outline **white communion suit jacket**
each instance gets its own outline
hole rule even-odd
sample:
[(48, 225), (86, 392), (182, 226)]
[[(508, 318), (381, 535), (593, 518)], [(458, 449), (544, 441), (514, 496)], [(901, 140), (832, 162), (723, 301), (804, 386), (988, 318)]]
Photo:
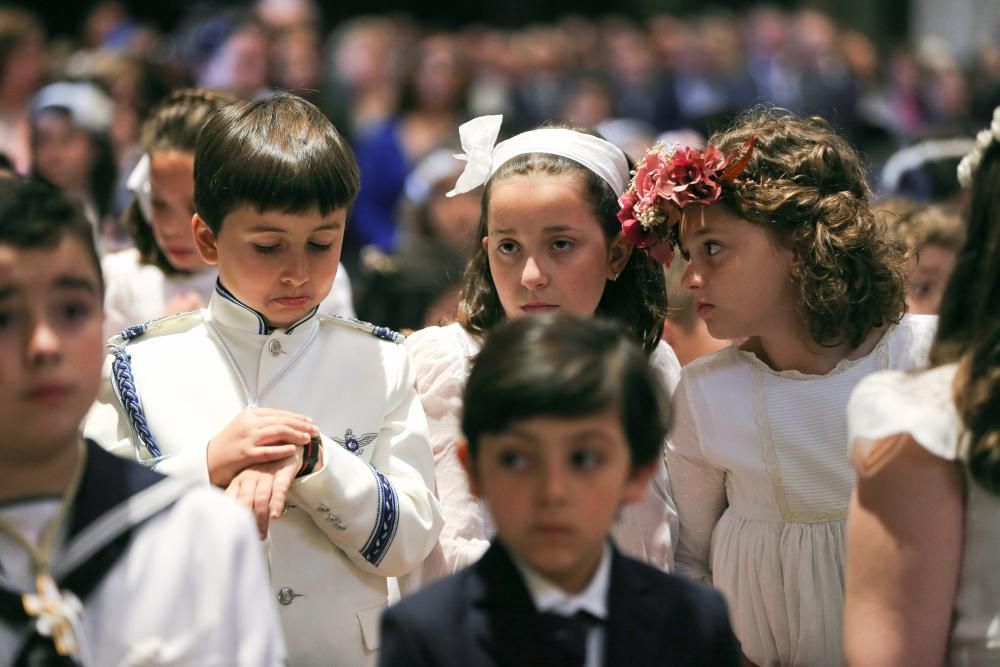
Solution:
[(141, 460), (159, 472), (207, 481), (206, 444), (249, 405), (293, 411), (312, 417), (322, 434), (323, 466), (291, 484), (285, 515), (271, 522), (267, 544), (272, 592), (278, 602), (291, 665), (372, 665), (377, 656), (380, 615), (389, 600), (389, 577), (401, 577), (419, 567), (436, 542), (443, 520), (434, 492), (434, 470), (425, 417), (413, 388), (402, 337), (385, 328), (314, 312), (286, 329), (270, 330), (262, 316), (218, 284), (207, 308), (132, 327), (109, 341), (103, 388), (86, 421), (85, 434), (116, 454)]

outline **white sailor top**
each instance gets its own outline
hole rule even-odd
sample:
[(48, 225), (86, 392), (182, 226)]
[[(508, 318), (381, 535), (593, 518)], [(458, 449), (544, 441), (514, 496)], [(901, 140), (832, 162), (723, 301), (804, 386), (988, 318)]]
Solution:
[(435, 543), (442, 524), (440, 508), (433, 494), (434, 470), (425, 417), (413, 388), (402, 337), (387, 329), (352, 320), (312, 313), (286, 329), (270, 329), (262, 316), (218, 284), (207, 308), (133, 327), (110, 340), (103, 388), (86, 421), (85, 434), (121, 456), (133, 457), (162, 472), (207, 481), (206, 444), (250, 404), (297, 412), (313, 418), (323, 435), (324, 466), (292, 483), (286, 514), (272, 523), (267, 544), (273, 592), (279, 604), (288, 644), (290, 665), (328, 664), (333, 655), (339, 665), (372, 665), (378, 644), (378, 619), (388, 600), (387, 578), (405, 575), (420, 565)]

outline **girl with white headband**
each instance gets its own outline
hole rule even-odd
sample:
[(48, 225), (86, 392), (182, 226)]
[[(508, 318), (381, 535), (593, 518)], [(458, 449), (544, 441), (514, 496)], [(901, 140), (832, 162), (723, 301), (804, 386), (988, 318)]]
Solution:
[[(101, 263), (106, 283), (105, 304), (105, 335), (109, 337), (130, 326), (159, 317), (202, 308), (215, 288), (217, 271), (204, 262), (197, 251), (192, 229), (194, 177), (193, 167), (197, 136), (206, 119), (219, 108), (237, 100), (230, 95), (203, 89), (182, 89), (171, 94), (153, 110), (143, 127), (142, 140), (145, 153), (126, 183), (135, 197), (123, 215), (123, 223), (133, 237), (135, 247), (105, 256)], [(325, 312), (354, 316), (347, 275), (341, 266), (330, 295), (320, 308)]]
[[(486, 116), (470, 121), (459, 128), (467, 166), (450, 195), (483, 187), (479, 235), (481, 242), (467, 268), (457, 323), (421, 330), (407, 339), (418, 391), (427, 415), (435, 459), (438, 490), (446, 521), (438, 549), (428, 560), (424, 573), (427, 579), (448, 574), (480, 558), (494, 530), (485, 508), (473, 497), (455, 448), (460, 431), (461, 398), (471, 359), (479, 350), (483, 336), (496, 324), (506, 319), (553, 311), (618, 320), (643, 346), (670, 391), (679, 381), (680, 366), (672, 350), (660, 338), (667, 304), (663, 268), (621, 238), (617, 201), (628, 185), (630, 165), (623, 151), (589, 131), (545, 126), (496, 144), (502, 116)], [(663, 461), (644, 501), (623, 510), (613, 535), (622, 551), (667, 571), (672, 568), (676, 515)]]

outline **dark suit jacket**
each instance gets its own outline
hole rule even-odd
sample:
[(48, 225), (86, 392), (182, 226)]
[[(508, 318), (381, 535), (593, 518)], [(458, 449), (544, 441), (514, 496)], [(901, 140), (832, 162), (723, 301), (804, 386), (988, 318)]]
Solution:
[[(554, 664), (553, 647), (541, 636), (538, 613), (520, 574), (500, 542), (496, 541), (476, 564), (405, 599), (385, 612), (382, 619), (380, 667), (533, 667)], [(669, 575), (623, 555), (613, 549), (605, 640), (605, 665), (609, 667), (679, 666), (684, 665), (737, 666), (739, 651), (729, 623), (726, 605), (721, 595), (709, 587)]]

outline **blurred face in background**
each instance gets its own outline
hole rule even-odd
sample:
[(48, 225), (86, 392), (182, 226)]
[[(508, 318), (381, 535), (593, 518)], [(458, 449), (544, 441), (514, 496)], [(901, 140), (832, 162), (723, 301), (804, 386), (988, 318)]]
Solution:
[(60, 109), (54, 108), (41, 111), (36, 118), (33, 125), (33, 171), (64, 191), (79, 194), (87, 191), (90, 171), (95, 161), (96, 151), (93, 140), (87, 132), (73, 124), (68, 113)]
[(173, 267), (181, 271), (190, 271), (206, 267), (197, 250), (192, 225), (192, 218), (194, 214), (193, 193), (193, 154), (179, 151), (154, 152), (150, 161), (150, 177), (152, 212), (151, 224), (156, 242)]
[(957, 260), (957, 255), (955, 251), (935, 243), (928, 243), (920, 247), (918, 252), (909, 258), (906, 265), (909, 285), (906, 301), (908, 313), (916, 314), (938, 314), (944, 291)]

